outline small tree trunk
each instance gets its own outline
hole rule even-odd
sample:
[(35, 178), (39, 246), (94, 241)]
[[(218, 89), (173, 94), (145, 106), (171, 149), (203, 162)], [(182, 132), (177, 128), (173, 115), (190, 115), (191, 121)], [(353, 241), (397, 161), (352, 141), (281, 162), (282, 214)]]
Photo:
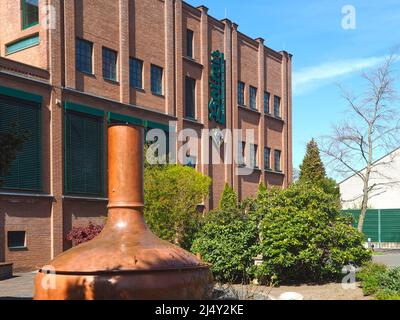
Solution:
[(369, 191), (368, 186), (368, 181), (367, 179), (364, 183), (363, 196), (362, 204), (358, 224), (358, 231), (361, 232), (363, 231), (363, 227), (367, 210), (368, 206)]

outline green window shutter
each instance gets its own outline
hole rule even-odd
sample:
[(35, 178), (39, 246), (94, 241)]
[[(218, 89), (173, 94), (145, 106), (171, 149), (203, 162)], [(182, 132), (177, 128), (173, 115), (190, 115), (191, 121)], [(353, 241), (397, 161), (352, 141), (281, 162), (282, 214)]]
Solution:
[(16, 158), (12, 164), (7, 176), (3, 177), (3, 189), (42, 192), (42, 164), (41, 127), (41, 105), (37, 103), (4, 96), (0, 95), (0, 132), (7, 132), (14, 124), (18, 133), (26, 133), (27, 139), (22, 148), (18, 153)]
[(104, 191), (103, 141), (103, 118), (81, 113), (75, 111), (67, 110), (65, 116), (65, 192), (69, 194), (89, 196), (103, 196)]

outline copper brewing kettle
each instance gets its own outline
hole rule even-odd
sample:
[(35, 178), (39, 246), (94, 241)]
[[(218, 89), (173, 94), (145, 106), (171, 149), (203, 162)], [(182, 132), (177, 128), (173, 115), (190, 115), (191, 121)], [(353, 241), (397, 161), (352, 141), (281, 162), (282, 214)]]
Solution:
[(143, 218), (144, 197), (143, 184), (144, 152), (143, 148), (144, 130), (141, 126), (113, 125), (108, 130), (109, 196), (109, 210), (107, 222), (101, 234), (93, 240), (76, 247), (62, 254), (49, 263), (49, 266), (42, 269), (36, 275), (34, 300), (77, 300), (110, 299), (207, 299), (212, 289), (212, 276), (208, 265), (203, 263), (193, 255), (182, 249), (158, 238), (148, 228)]

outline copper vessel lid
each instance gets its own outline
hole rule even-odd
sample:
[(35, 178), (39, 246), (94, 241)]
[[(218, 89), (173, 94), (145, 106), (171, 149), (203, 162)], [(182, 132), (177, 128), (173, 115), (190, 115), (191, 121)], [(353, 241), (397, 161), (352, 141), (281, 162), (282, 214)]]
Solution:
[[(91, 241), (78, 246), (62, 254), (50, 263), (55, 270), (57, 274), (88, 274), (155, 271), (164, 271), (181, 269), (185, 270), (210, 267), (193, 255), (181, 248), (160, 239), (151, 232), (144, 221), (143, 213), (144, 193), (143, 189), (144, 157), (143, 145), (144, 137), (144, 129), (138, 126), (122, 125), (113, 125), (108, 129), (109, 199), (109, 212), (106, 225), (100, 235)], [(47, 272), (44, 268), (41, 272)]]

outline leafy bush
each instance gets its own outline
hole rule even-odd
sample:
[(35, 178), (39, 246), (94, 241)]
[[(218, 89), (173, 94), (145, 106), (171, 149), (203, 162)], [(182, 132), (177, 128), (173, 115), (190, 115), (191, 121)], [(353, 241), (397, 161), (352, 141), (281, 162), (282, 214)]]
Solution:
[(99, 235), (102, 230), (104, 226), (100, 225), (93, 224), (91, 221), (87, 226), (75, 227), (69, 232), (66, 238), (68, 241), (72, 241), (72, 245), (75, 246), (89, 241), (93, 239), (98, 235)]
[(212, 271), (216, 280), (220, 282), (238, 283), (239, 282), (248, 282), (251, 269), (254, 264), (253, 258), (255, 257), (258, 240), (258, 232), (257, 223), (254, 217), (254, 201), (248, 200), (238, 205), (236, 193), (230, 187), (226, 186), (220, 204), (220, 208), (208, 214), (203, 227), (197, 236), (191, 248), (192, 252), (199, 253), (205, 261), (212, 264)]
[(347, 218), (342, 218), (335, 195), (325, 193), (321, 188), (312, 184), (304, 183), (297, 183), (284, 190), (275, 189), (259, 195), (258, 204), (259, 216), (263, 216), (260, 227), (261, 235), (260, 250), (265, 260), (255, 273), (261, 282), (272, 278), (282, 282), (294, 281), (299, 282), (317, 282), (335, 279), (341, 275), (343, 266), (350, 264), (360, 265), (370, 259), (371, 255), (363, 246), (364, 236), (351, 226)]
[(372, 262), (363, 266), (363, 267), (357, 274), (357, 280), (362, 282), (362, 286), (364, 295), (371, 295), (375, 294), (379, 291), (380, 285), (380, 279), (381, 275), (387, 271), (387, 267), (382, 264), (372, 263)]
[(363, 293), (366, 295), (374, 295), (380, 300), (400, 300), (400, 267), (391, 269), (386, 267), (385, 265), (373, 263), (369, 263), (364, 266), (361, 271), (357, 273), (357, 279), (362, 282)]
[(201, 227), (203, 218), (202, 214), (198, 212), (197, 208), (199, 204), (203, 203), (204, 199), (208, 196), (211, 179), (203, 175), (192, 168), (179, 165), (170, 165), (164, 166), (150, 165), (146, 165), (145, 172), (145, 215), (146, 221), (152, 231), (161, 238), (176, 244), (186, 249), (190, 248), (195, 235)]

